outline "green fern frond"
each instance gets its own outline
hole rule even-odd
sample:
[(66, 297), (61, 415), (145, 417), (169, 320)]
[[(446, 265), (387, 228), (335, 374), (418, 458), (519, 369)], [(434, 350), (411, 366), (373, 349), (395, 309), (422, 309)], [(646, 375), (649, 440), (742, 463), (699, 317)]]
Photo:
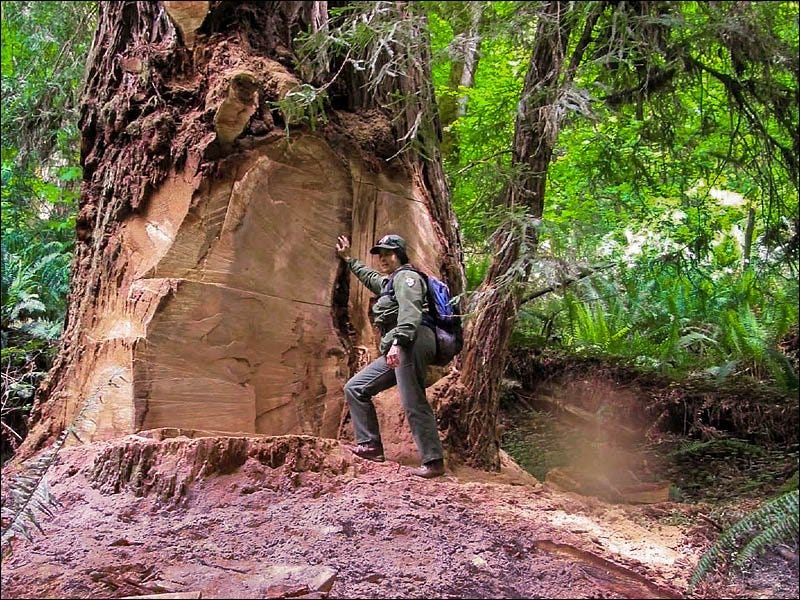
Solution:
[(282, 99), (270, 104), (279, 109), (282, 113), (287, 126), (307, 122), (314, 130), (318, 123), (326, 124), (325, 104), (327, 96), (326, 92), (309, 84), (302, 84), (289, 91)]
[(26, 313), (30, 315), (35, 314), (44, 314), (48, 308), (42, 303), (37, 294), (31, 294), (23, 293), (20, 299), (11, 311), (10, 316), (12, 320), (19, 318), (22, 314)]
[[(710, 547), (701, 558), (690, 578), (689, 588), (690, 592), (727, 556), (734, 557), (733, 566), (740, 566), (748, 560), (768, 547), (781, 542), (798, 542), (798, 523), (799, 501), (798, 490), (794, 489), (769, 500), (756, 510), (747, 515), (725, 531), (715, 544)], [(754, 530), (758, 532), (749, 542), (743, 545), (739, 542), (740, 538), (751, 533)]]
[(40, 320), (35, 320), (22, 324), (18, 329), (35, 339), (44, 340), (54, 340), (58, 338), (62, 329), (62, 324), (60, 321)]
[(117, 380), (123, 380), (124, 368), (114, 368), (104, 383), (98, 386), (86, 400), (78, 413), (57, 439), (52, 446), (24, 466), (20, 473), (9, 486), (8, 504), (2, 507), (2, 516), (9, 524), (3, 529), (0, 542), (4, 554), (10, 550), (10, 541), (18, 535), (32, 541), (30, 530), (33, 527), (44, 533), (37, 515), (42, 514), (52, 518), (54, 509), (61, 505), (50, 492), (46, 476), (70, 433), (82, 442), (77, 432), (88, 422), (93, 420), (92, 415), (102, 402), (104, 395), (109, 388), (118, 386)]
[(58, 506), (58, 501), (50, 494), (46, 478), (46, 474), (53, 463), (59, 450), (63, 446), (69, 431), (65, 430), (51, 447), (29, 464), (14, 482), (10, 489), (9, 505), (3, 507), (3, 517), (10, 519), (10, 523), (3, 532), (0, 543), (5, 548), (16, 534), (20, 534), (31, 542), (32, 538), (29, 531), (31, 525), (35, 526), (42, 533), (42, 528), (37, 519), (36, 514), (37, 510), (49, 516), (52, 515), (51, 507)]
[(785, 541), (795, 539), (798, 528), (797, 513), (795, 510), (793, 519), (791, 513), (787, 519), (776, 522), (766, 528), (743, 547), (734, 561), (733, 565), (740, 567), (769, 547)]

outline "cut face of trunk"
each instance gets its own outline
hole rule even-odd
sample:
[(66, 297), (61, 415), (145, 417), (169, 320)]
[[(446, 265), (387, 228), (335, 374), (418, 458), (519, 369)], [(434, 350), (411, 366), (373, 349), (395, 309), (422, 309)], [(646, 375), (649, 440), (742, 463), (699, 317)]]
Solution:
[[(339, 418), (337, 373), (345, 374), (347, 362), (331, 316), (331, 301), (338, 265), (331, 249), (330, 229), (350, 229), (341, 217), (348, 214), (352, 198), (350, 178), (324, 143), (308, 138), (289, 144), (282, 139), (261, 149), (230, 171), (231, 175), (201, 184), (190, 210), (190, 198), (172, 198), (167, 207), (184, 214), (161, 214), (162, 224), (144, 217), (131, 223), (128, 247), (142, 258), (142, 276), (133, 281), (132, 290), (160, 308), (145, 323), (146, 337), (135, 342), (132, 357), (134, 430), (166, 426), (264, 433), (335, 431)], [(181, 223), (174, 235), (154, 233), (169, 227), (170, 223)]]
[[(350, 352), (360, 345), (375, 355), (375, 341), (368, 317), (370, 294), (363, 286), (349, 284), (349, 275), (333, 251), (337, 234), (352, 232), (353, 255), (366, 258), (370, 247), (385, 231), (398, 232), (408, 240), (416, 265), (436, 273), (432, 259), (441, 252), (422, 194), (407, 175), (375, 174), (354, 159), (345, 165), (322, 137), (307, 135), (289, 141), (281, 133), (227, 164), (223, 175), (212, 179), (176, 173), (167, 179), (143, 212), (126, 219), (118, 229), (119, 257), (109, 268), (107, 279), (122, 281), (120, 286), (108, 286), (95, 303), (81, 340), (81, 360), (70, 366), (63, 392), (71, 415), (97, 388), (108, 388), (93, 415), (94, 423), (82, 431), (92, 439), (103, 439), (146, 429), (166, 427), (273, 434), (302, 433), (335, 437), (342, 413), (342, 386), (350, 375)], [(335, 318), (336, 287), (349, 286), (349, 327)]]
[[(276, 128), (272, 105), (300, 82), (286, 65), (290, 30), (320, 7), (319, 3), (242, 3), (168, 3), (169, 18), (158, 3), (103, 3), (82, 109), (82, 157), (85, 179), (77, 225), (77, 245), (67, 323), (56, 364), (38, 393), (29, 436), (18, 454), (23, 459), (77, 420), (75, 433), (83, 441), (106, 439), (147, 429), (168, 428), (271, 434), (338, 435), (344, 410), (343, 385), (361, 363), (377, 356), (377, 338), (368, 318), (371, 294), (357, 282), (334, 252), (338, 235), (351, 237), (353, 255), (370, 263), (369, 248), (387, 232), (406, 238), (412, 263), (429, 273), (451, 279), (462, 272), (458, 244), (439, 163), (405, 156), (386, 162), (399, 149), (388, 118), (374, 107), (329, 114), (329, 121), (319, 130)], [(174, 13), (175, 4), (195, 6), (191, 15)]]

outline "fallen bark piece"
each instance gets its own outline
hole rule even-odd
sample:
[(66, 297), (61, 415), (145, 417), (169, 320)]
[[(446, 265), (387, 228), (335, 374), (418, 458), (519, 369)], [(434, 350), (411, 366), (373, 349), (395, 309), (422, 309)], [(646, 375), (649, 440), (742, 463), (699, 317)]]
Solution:
[(589, 552), (567, 544), (556, 543), (551, 540), (534, 540), (532, 545), (536, 550), (569, 558), (577, 564), (580, 564), (584, 572), (589, 578), (599, 581), (604, 588), (614, 592), (624, 598), (659, 599), (673, 599), (684, 598), (676, 590), (657, 584), (636, 572)]
[(586, 472), (568, 467), (556, 467), (547, 472), (545, 482), (565, 491), (575, 492), (582, 495), (599, 497), (614, 503), (637, 504), (651, 504), (669, 501), (670, 482), (664, 481), (649, 483), (634, 483), (622, 481), (613, 481), (601, 474)]
[(182, 592), (175, 592), (155, 594), (148, 595), (130, 596), (123, 597), (123, 600), (156, 599), (170, 600), (195, 599), (202, 599), (202, 592), (198, 591), (184, 591)]
[(333, 585), (337, 575), (337, 571), (329, 567), (320, 567), (308, 565), (274, 565), (266, 568), (263, 577), (273, 577), (276, 579), (284, 579), (296, 583), (304, 582), (307, 587), (307, 591), (317, 591), (325, 593), (329, 592)]
[(162, 566), (164, 580), (190, 582), (193, 587), (201, 589), (203, 593), (203, 598), (311, 598), (317, 595), (326, 596), (331, 589), (337, 577), (337, 571), (331, 567), (305, 564), (265, 564), (256, 560), (233, 560), (213, 558), (200, 565), (197, 561), (179, 564)]
[(619, 490), (621, 494), (623, 502), (631, 504), (652, 504), (669, 501), (670, 495), (670, 490), (671, 484), (667, 481), (646, 483), (622, 486)]
[(264, 590), (263, 597), (267, 599), (286, 598), (294, 598), (306, 596), (310, 591), (307, 585), (303, 584), (292, 584), (294, 585), (278, 584), (280, 585), (270, 586)]

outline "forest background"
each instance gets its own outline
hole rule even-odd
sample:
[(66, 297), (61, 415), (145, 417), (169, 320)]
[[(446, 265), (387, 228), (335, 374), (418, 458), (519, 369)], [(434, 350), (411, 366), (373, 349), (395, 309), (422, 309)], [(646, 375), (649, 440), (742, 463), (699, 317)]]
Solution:
[[(468, 297), (481, 286), (494, 255), (496, 232), (512, 227), (533, 233), (519, 255), (520, 306), (511, 348), (575, 358), (596, 358), (677, 380), (711, 379), (719, 386), (748, 383), (797, 394), (798, 281), (798, 2), (644, 3), (610, 5), (599, 2), (576, 3), (569, 17), (579, 24), (597, 20), (596, 34), (587, 43), (583, 60), (567, 66), (568, 80), (551, 106), (557, 113), (541, 215), (514, 208), (498, 199), (525, 178), (524, 166), (513, 160), (513, 138), (542, 2), (413, 2), (408, 6), (426, 24), (429, 37), (405, 38), (409, 56), (430, 56), (442, 135), (442, 154), (465, 249)], [(95, 2), (3, 2), (2, 7), (2, 435), (4, 462), (23, 439), (36, 388), (49, 369), (64, 321), (82, 173), (79, 160), (78, 101), (96, 18)], [(401, 41), (402, 24), (382, 18), (382, 3), (356, 3), (356, 9), (369, 17), (369, 28), (358, 25), (327, 38), (328, 51), (338, 44), (356, 46), (370, 36)], [(278, 110), (295, 111), (293, 121), (313, 128), (324, 117), (325, 91), (304, 85)], [(319, 40), (308, 39), (309, 56), (320, 51)], [(345, 6), (340, 15), (357, 14)]]

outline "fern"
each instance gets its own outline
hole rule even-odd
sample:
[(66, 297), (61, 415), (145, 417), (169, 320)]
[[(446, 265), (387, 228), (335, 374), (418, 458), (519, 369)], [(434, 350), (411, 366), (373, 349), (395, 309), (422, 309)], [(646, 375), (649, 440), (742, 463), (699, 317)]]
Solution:
[(2, 247), (2, 319), (4, 328), (8, 326), (22, 315), (37, 316), (55, 320), (63, 318), (69, 283), (69, 265), (72, 258), (72, 251), (56, 241), (41, 245), (33, 243), (14, 252), (9, 251), (4, 237)]
[(62, 322), (58, 321), (36, 320), (21, 325), (19, 330), (36, 340), (53, 341), (59, 337), (62, 329)]
[(10, 312), (10, 318), (12, 321), (18, 319), (24, 315), (29, 315), (44, 314), (47, 310), (45, 305), (39, 299), (37, 294), (30, 294), (25, 291), (21, 292), (19, 300)]
[(122, 368), (115, 368), (106, 382), (98, 386), (85, 402), (82, 408), (52, 446), (23, 468), (21, 472), (9, 486), (9, 498), (8, 505), (2, 507), (2, 518), (9, 523), (3, 528), (0, 545), (4, 556), (11, 551), (11, 542), (18, 534), (32, 542), (31, 526), (44, 533), (37, 517), (37, 512), (52, 518), (54, 508), (61, 505), (50, 492), (46, 476), (69, 435), (74, 435), (79, 442), (83, 442), (78, 432), (89, 422), (94, 422), (92, 415), (102, 402), (104, 393), (111, 387), (118, 387), (117, 380), (124, 381)]
[[(767, 526), (740, 550), (734, 562), (734, 566), (741, 566), (770, 546), (786, 540), (796, 540), (798, 528), (797, 493), (794, 492), (794, 511), (788, 504), (792, 501), (788, 499), (780, 509), (782, 513), (786, 515), (785, 519), (776, 520)], [(784, 500), (787, 495), (776, 498), (776, 500)]]
[(31, 541), (30, 525), (34, 526), (43, 534), (43, 530), (36, 517), (36, 511), (42, 512), (49, 517), (53, 515), (52, 508), (59, 506), (58, 500), (50, 494), (46, 476), (64, 442), (69, 433), (68, 428), (59, 437), (52, 447), (42, 454), (34, 461), (25, 467), (25, 471), (16, 478), (10, 493), (10, 505), (2, 507), (2, 515), (4, 519), (10, 519), (9, 524), (3, 532), (0, 544), (3, 548), (5, 553), (12, 538), (19, 534)]
[(797, 368), (790, 358), (776, 349), (779, 341), (797, 323), (796, 289), (790, 286), (755, 284), (754, 274), (748, 271), (745, 275), (736, 274), (716, 280), (697, 278), (665, 269), (644, 273), (640, 270), (627, 271), (619, 269), (620, 275), (613, 279), (601, 277), (593, 278), (590, 284), (577, 285), (548, 305), (548, 313), (553, 315), (549, 338), (558, 338), (565, 348), (577, 354), (598, 353), (627, 360), (638, 367), (657, 369), (664, 374), (679, 378), (694, 373), (714, 377), (721, 381), (735, 374), (746, 374), (755, 380), (773, 383), (782, 389), (795, 390), (799, 387)]
[[(733, 566), (739, 567), (768, 547), (781, 542), (791, 542), (796, 544), (798, 540), (798, 489), (793, 489), (766, 502), (760, 507), (737, 522), (725, 531), (715, 544), (710, 547), (701, 558), (691, 576), (689, 586), (690, 593), (728, 554), (733, 558)], [(743, 546), (738, 539), (754, 531), (758, 532)]]
[(746, 304), (735, 309), (728, 309), (723, 315), (721, 341), (724, 350), (723, 357), (733, 356), (737, 365), (746, 370), (759, 379), (772, 379), (784, 389), (797, 389), (797, 375), (788, 359), (782, 354), (773, 349), (776, 339), (786, 330), (788, 320), (785, 311), (772, 311), (772, 314), (757, 314), (750, 305)]

